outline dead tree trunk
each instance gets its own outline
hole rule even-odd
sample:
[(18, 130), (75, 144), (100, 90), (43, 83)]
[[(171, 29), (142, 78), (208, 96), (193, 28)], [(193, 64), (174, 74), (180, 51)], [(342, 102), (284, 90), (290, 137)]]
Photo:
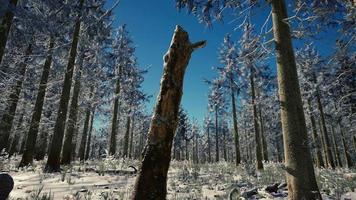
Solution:
[(33, 160), (36, 141), (38, 133), (39, 123), (41, 119), (42, 112), (46, 91), (48, 79), (52, 62), (52, 50), (54, 46), (54, 39), (52, 36), (50, 39), (48, 53), (47, 51), (47, 56), (44, 64), (40, 82), (39, 87), (33, 112), (30, 124), (30, 127), (27, 136), (26, 143), (23, 155), (22, 154), (22, 159), (19, 165), (19, 167), (23, 167), (32, 164)]
[(316, 182), (312, 160), (308, 144), (307, 130), (304, 115), (295, 59), (292, 44), (291, 33), (289, 25), (285, 20), (288, 19), (287, 9), (286, 7), (285, 0), (272, 0), (272, 19), (274, 38), (276, 48), (277, 70), (279, 93), (279, 99), (281, 106), (281, 120), (283, 133), (286, 171), (287, 173), (288, 197), (290, 200), (309, 199), (322, 199)]
[(6, 99), (7, 105), (6, 103), (7, 107), (2, 117), (0, 123), (0, 153), (5, 147), (7, 151), (10, 133), (15, 115), (22, 88), (22, 84), (25, 78), (28, 63), (30, 59), (30, 57), (29, 57), (32, 52), (32, 41), (28, 45), (24, 56), (25, 56), (24, 60), (20, 63), (19, 68), (17, 80), (14, 86), (11, 90), (10, 94), (7, 100)]
[(164, 71), (161, 83), (160, 92), (158, 96), (154, 113), (150, 127), (147, 141), (144, 152), (144, 156), (141, 168), (135, 184), (132, 199), (139, 200), (162, 200), (166, 199), (167, 190), (166, 186), (167, 182), (167, 174), (171, 157), (171, 148), (174, 135), (178, 122), (178, 113), (182, 95), (184, 74), (192, 53), (195, 49), (203, 47), (205, 45), (205, 41), (191, 44), (189, 40), (188, 33), (179, 26), (176, 26), (175, 32), (172, 39), (171, 44), (168, 51), (164, 57)]
[[(0, 26), (0, 63), (1, 65), (4, 54), (8, 36), (9, 34), (13, 19), (14, 15), (13, 11), (10, 9), (8, 9), (5, 13)], [(16, 7), (18, 0), (10, 0), (9, 3), (9, 7)]]
[(80, 30), (81, 24), (81, 11), (85, 0), (80, 0), (79, 11), (80, 12), (77, 17), (72, 38), (71, 48), (70, 49), (68, 63), (65, 72), (64, 80), (60, 99), (58, 112), (55, 124), (54, 131), (51, 143), (48, 157), (46, 165), (44, 171), (47, 172), (60, 172), (60, 156), (62, 148), (62, 144), (64, 135), (65, 124), (67, 117), (68, 104), (70, 97), (70, 91), (72, 84), (72, 80), (74, 69), (75, 60), (77, 55), (77, 49), (79, 41)]

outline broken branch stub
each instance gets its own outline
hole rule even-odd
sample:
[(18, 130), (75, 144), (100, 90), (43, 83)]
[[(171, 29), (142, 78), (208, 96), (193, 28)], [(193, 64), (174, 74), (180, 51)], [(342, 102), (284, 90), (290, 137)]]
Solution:
[(188, 33), (179, 26), (177, 25), (168, 51), (164, 57), (164, 71), (162, 76), (160, 89), (151, 123), (145, 148), (143, 153), (144, 155), (141, 168), (138, 176), (136, 180), (132, 199), (148, 200), (153, 199), (158, 200), (166, 198), (167, 191), (166, 187), (167, 179), (167, 174), (171, 157), (171, 150), (172, 142), (177, 126), (179, 108), (183, 91), (183, 83), (185, 71), (190, 59), (192, 52), (196, 49), (204, 47), (207, 41), (202, 41), (192, 44), (189, 40)]

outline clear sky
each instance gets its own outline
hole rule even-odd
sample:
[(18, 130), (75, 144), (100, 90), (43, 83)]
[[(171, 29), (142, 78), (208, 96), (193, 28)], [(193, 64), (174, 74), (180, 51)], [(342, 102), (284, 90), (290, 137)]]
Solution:
[[(156, 0), (152, 1), (142, 0), (122, 0), (114, 11), (115, 21), (114, 28), (125, 23), (136, 45), (136, 53), (140, 65), (143, 68), (150, 66), (149, 71), (145, 78), (143, 85), (144, 91), (153, 96), (148, 104), (148, 111), (152, 111), (159, 89), (159, 85), (162, 73), (163, 65), (162, 57), (167, 51), (176, 24), (181, 25), (190, 35), (190, 40), (193, 42), (204, 39), (207, 40), (207, 46), (193, 53), (190, 63), (186, 72), (182, 102), (183, 107), (188, 111), (189, 115), (196, 118), (201, 122), (207, 110), (207, 102), (208, 86), (203, 82), (203, 78), (211, 79), (217, 74), (212, 68), (214, 66), (219, 66), (218, 57), (218, 50), (225, 34), (232, 33), (234, 41), (241, 35), (239, 30), (234, 30), (238, 23), (231, 20), (235, 19), (231, 16), (222, 23), (215, 23), (212, 29), (207, 28), (199, 22), (193, 15), (189, 15), (185, 10), (178, 12), (175, 6), (175, 0)], [(252, 19), (257, 28), (264, 23), (270, 11), (269, 7), (262, 7)], [(326, 41), (316, 41), (317, 44), (324, 54), (330, 53), (326, 49), (330, 49), (336, 39), (329, 39), (334, 37), (335, 33), (331, 34), (324, 34)], [(275, 61), (272, 57), (270, 64), (273, 69), (275, 69)], [(112, 5), (114, 0), (108, 0), (107, 4)], [(260, 29), (256, 28), (256, 32), (260, 33)]]

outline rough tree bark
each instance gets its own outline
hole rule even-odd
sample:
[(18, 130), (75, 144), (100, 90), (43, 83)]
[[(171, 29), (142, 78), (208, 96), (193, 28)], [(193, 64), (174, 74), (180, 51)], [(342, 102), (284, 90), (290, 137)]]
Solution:
[(279, 98), (281, 106), (281, 119), (284, 143), (285, 161), (288, 189), (288, 197), (290, 200), (311, 199), (322, 199), (316, 182), (312, 160), (308, 144), (307, 130), (304, 115), (301, 96), (298, 79), (297, 71), (291, 37), (291, 33), (289, 25), (285, 20), (288, 18), (286, 5), (284, 0), (271, 0), (272, 8), (272, 19), (274, 38), (276, 48), (277, 72), (279, 91)]
[(111, 128), (111, 131), (109, 143), (109, 147), (108, 151), (109, 155), (115, 155), (116, 151), (117, 129), (118, 117), (119, 101), (119, 97), (121, 88), (121, 84), (120, 80), (122, 71), (122, 67), (123, 66), (119, 65), (118, 76), (116, 84), (115, 95), (113, 113)]
[(251, 93), (253, 112), (254, 131), (255, 137), (255, 146), (256, 164), (256, 169), (261, 170), (263, 170), (262, 155), (261, 141), (259, 129), (258, 118), (256, 101), (255, 92), (254, 75), (254, 71), (253, 67), (250, 67), (251, 71), (250, 72), (250, 81)]
[(38, 133), (39, 125), (41, 118), (46, 91), (48, 79), (52, 62), (52, 50), (54, 46), (54, 38), (50, 37), (49, 45), (46, 59), (43, 68), (40, 82), (36, 99), (35, 105), (34, 107), (29, 130), (27, 136), (24, 152), (22, 156), (22, 159), (19, 165), (19, 167), (23, 167), (32, 164), (34, 155), (36, 141)]
[(231, 74), (230, 76), (230, 91), (231, 95), (232, 111), (233, 121), (234, 135), (234, 139), (235, 157), (235, 165), (237, 166), (239, 165), (241, 161), (240, 146), (239, 141), (239, 137), (237, 121), (237, 112), (235, 98), (235, 91), (233, 85), (233, 78)]
[[(0, 63), (1, 65), (4, 54), (8, 36), (9, 34), (13, 19), (14, 15), (15, 14), (11, 11), (13, 10), (8, 9), (5, 13), (0, 26)], [(9, 0), (9, 6), (12, 7), (16, 7), (17, 5), (18, 0)]]
[(77, 65), (75, 81), (74, 85), (71, 99), (70, 103), (69, 114), (65, 133), (65, 137), (63, 145), (62, 155), (61, 160), (61, 164), (65, 165), (69, 165), (71, 162), (73, 156), (72, 155), (75, 150), (73, 147), (73, 136), (76, 131), (77, 123), (78, 104), (79, 96), (81, 88), (81, 77), (84, 59), (84, 53), (83, 51), (79, 57), (78, 65)]
[(11, 89), (10, 94), (6, 101), (6, 105), (7, 105), (6, 109), (3, 114), (0, 123), (0, 153), (4, 148), (8, 148), (8, 145), (10, 133), (15, 115), (20, 95), (22, 88), (22, 84), (25, 78), (26, 71), (28, 62), (29, 62), (30, 58), (31, 57), (29, 57), (32, 52), (32, 41), (28, 45), (24, 56), (25, 56), (24, 60), (19, 64), (18, 75), (19, 75), (16, 80), (14, 87)]
[(150, 127), (147, 141), (144, 152), (144, 156), (139, 174), (136, 180), (132, 197), (132, 199), (139, 200), (162, 200), (166, 199), (167, 190), (166, 186), (167, 182), (167, 174), (171, 157), (171, 148), (174, 135), (178, 122), (178, 113), (182, 95), (184, 74), (192, 53), (195, 49), (203, 47), (205, 45), (205, 41), (198, 42), (193, 44), (190, 43), (188, 33), (179, 26), (176, 26), (175, 32), (172, 39), (168, 52), (164, 55), (164, 70), (160, 88), (160, 92), (157, 98), (156, 105)]
[(54, 131), (51, 143), (48, 157), (46, 165), (44, 171), (47, 172), (60, 172), (60, 154), (62, 149), (62, 145), (64, 133), (65, 124), (67, 117), (68, 104), (70, 97), (70, 91), (72, 83), (72, 80), (74, 69), (75, 60), (77, 55), (77, 50), (79, 39), (80, 30), (81, 24), (81, 13), (84, 2), (84, 0), (79, 0), (79, 13), (77, 17), (72, 38), (71, 48), (70, 49), (68, 63), (65, 72), (64, 81), (62, 89), (57, 117), (55, 124)]
[(309, 99), (308, 98), (308, 103), (309, 115), (311, 123), (312, 131), (312, 137), (314, 145), (316, 150), (315, 149), (316, 155), (316, 163), (317, 167), (325, 167), (321, 151), (321, 143), (318, 135), (317, 132), (316, 124), (314, 116), (312, 112), (311, 104), (311, 100)]

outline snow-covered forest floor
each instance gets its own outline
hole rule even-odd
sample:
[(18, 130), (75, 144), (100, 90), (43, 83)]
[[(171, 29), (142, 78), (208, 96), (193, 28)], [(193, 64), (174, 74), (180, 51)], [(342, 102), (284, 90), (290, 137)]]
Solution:
[[(89, 161), (84, 164), (75, 161), (72, 167), (63, 168), (63, 173), (49, 174), (42, 174), (43, 162), (35, 162), (34, 167), (30, 167), (18, 170), (15, 165), (19, 162), (19, 156), (8, 160), (2, 160), (1, 167), (7, 171), (14, 179), (15, 185), (13, 190), (10, 195), (10, 199), (125, 199), (129, 199), (133, 186), (136, 175), (132, 173), (134, 170), (128, 166), (133, 166), (137, 167), (139, 162), (134, 160), (126, 160), (109, 158), (101, 160)], [(251, 195), (250, 199), (286, 199), (287, 191), (283, 184), (285, 181), (283, 166), (277, 163), (265, 163), (265, 170), (257, 173), (249, 166), (254, 166), (254, 164), (243, 165), (236, 167), (231, 163), (224, 162), (205, 164), (195, 164), (185, 161), (172, 161), (168, 176), (168, 199), (229, 199), (229, 194), (236, 199), (254, 193), (254, 189), (258, 190), (258, 195)], [(316, 169), (316, 175), (319, 186), (325, 199), (356, 199), (355, 193), (350, 192), (356, 188), (356, 170), (342, 169), (331, 170), (327, 169)], [(265, 190), (267, 186), (273, 186), (274, 184), (279, 185), (278, 191), (269, 193)], [(51, 198), (43, 198), (49, 196), (50, 194)]]

